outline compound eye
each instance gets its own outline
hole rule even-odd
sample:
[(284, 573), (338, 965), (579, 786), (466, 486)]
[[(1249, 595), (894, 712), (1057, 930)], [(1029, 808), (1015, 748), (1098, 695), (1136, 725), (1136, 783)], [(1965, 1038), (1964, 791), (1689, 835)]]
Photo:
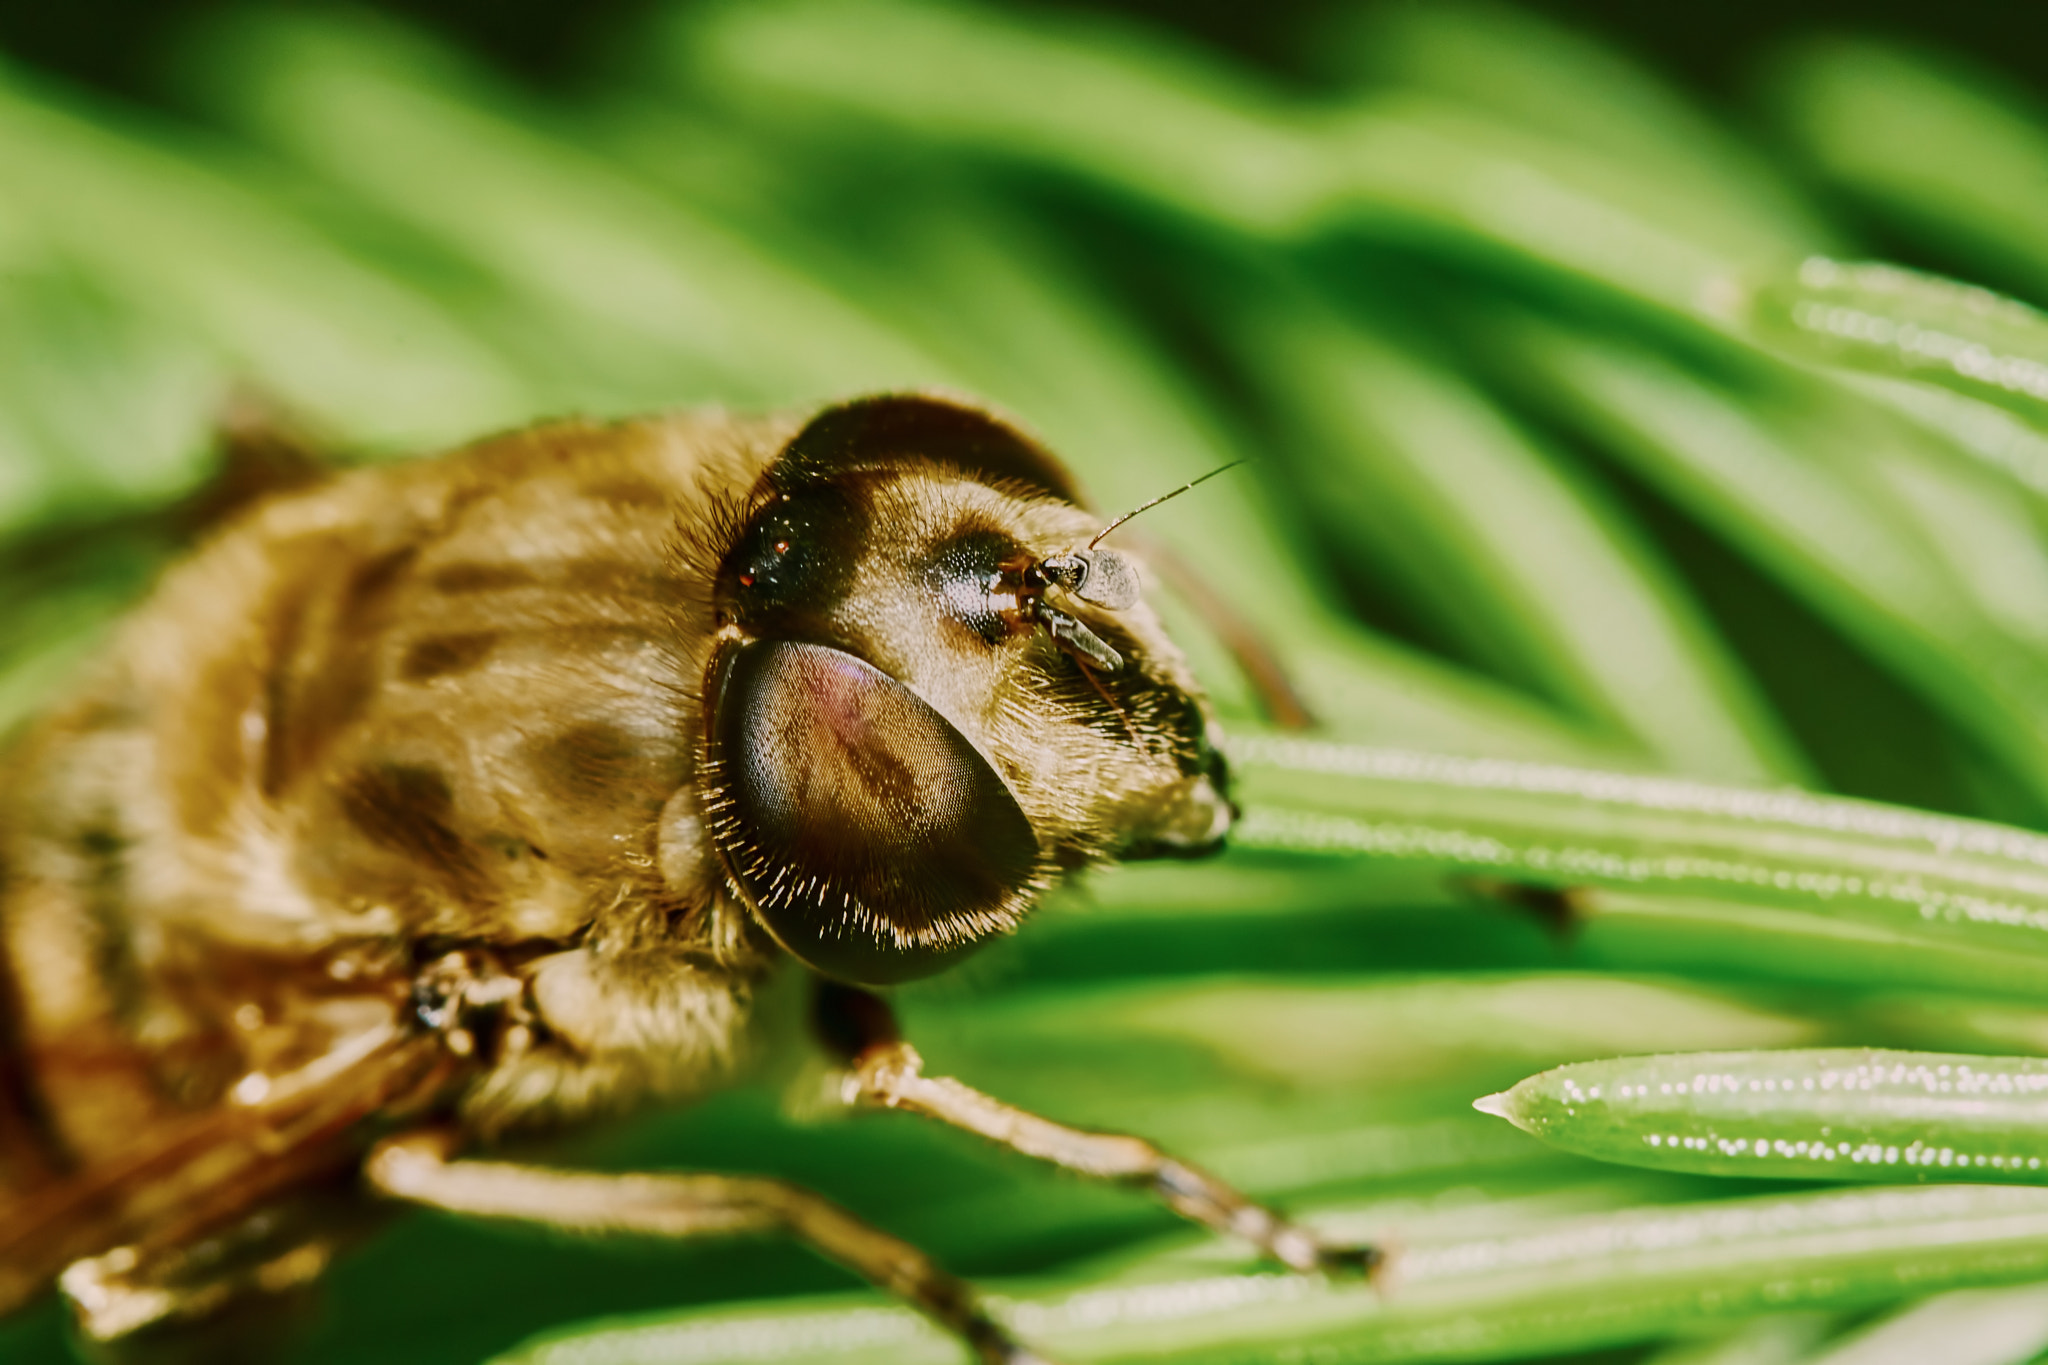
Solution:
[(992, 934), (1012, 926), (1036, 890), (1040, 860), (1036, 836), (1010, 788), (973, 743), (911, 689), (851, 654), (820, 645), (760, 640), (728, 648), (713, 665), (708, 698), (707, 802), (714, 837), (728, 869), (770, 932), (794, 955), (825, 975), (857, 984), (886, 985), (936, 972)]

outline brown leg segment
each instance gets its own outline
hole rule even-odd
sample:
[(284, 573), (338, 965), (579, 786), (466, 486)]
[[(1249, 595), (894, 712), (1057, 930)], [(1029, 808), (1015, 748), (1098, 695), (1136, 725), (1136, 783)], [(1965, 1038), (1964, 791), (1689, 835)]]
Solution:
[(300, 1192), (226, 1225), (169, 1245), (130, 1244), (70, 1264), (59, 1277), (59, 1287), (72, 1308), (81, 1349), (93, 1362), (159, 1365), (235, 1365), (279, 1359), (290, 1340), (312, 1325), (317, 1281), (339, 1250), (365, 1237), (389, 1217), (385, 1208), (366, 1208), (351, 1188), (337, 1187)]
[(897, 1035), (893, 1013), (878, 996), (832, 983), (819, 983), (817, 1023), (827, 1042), (850, 1060), (846, 1102), (912, 1111), (972, 1132), (1015, 1151), (1091, 1177), (1148, 1187), (1180, 1215), (1218, 1232), (1241, 1238), (1298, 1272), (1369, 1272), (1381, 1262), (1383, 1253), (1372, 1247), (1332, 1246), (1244, 1196), (1206, 1171), (1172, 1158), (1148, 1141), (1128, 1135), (1092, 1132), (1062, 1125), (1005, 1103), (950, 1078), (923, 1076), (921, 1056)]
[(766, 1233), (791, 1235), (922, 1312), (967, 1343), (983, 1365), (1049, 1365), (1044, 1359), (1024, 1348), (985, 1312), (971, 1286), (940, 1269), (922, 1251), (866, 1224), (819, 1195), (775, 1179), (704, 1174), (605, 1174), (574, 1172), (510, 1163), (451, 1159), (453, 1141), (444, 1133), (402, 1135), (379, 1144), (366, 1162), (365, 1173), (372, 1187), (391, 1198), (479, 1217), (527, 1222), (573, 1232), (677, 1238)]

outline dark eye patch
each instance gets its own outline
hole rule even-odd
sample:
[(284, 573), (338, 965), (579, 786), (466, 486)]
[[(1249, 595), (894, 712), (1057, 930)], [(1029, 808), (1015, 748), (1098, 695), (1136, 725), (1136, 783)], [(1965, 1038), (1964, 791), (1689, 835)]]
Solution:
[(730, 618), (758, 626), (826, 615), (847, 595), (868, 531), (868, 515), (846, 490), (834, 485), (778, 497), (758, 511), (737, 539), (720, 572), (719, 599)]
[(961, 532), (942, 542), (932, 553), (924, 569), (927, 586), (944, 602), (950, 615), (991, 643), (998, 642), (1008, 634), (1009, 625), (989, 601), (989, 586), (1004, 564), (1024, 557), (1024, 548), (1010, 536), (994, 530), (979, 529)]

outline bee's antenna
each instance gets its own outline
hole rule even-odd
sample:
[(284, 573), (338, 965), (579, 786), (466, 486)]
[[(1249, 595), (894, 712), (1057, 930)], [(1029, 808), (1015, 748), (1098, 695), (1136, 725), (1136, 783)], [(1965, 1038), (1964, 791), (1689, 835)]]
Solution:
[(1238, 459), (1212, 470), (1171, 491), (1156, 497), (1120, 515), (1113, 520), (1089, 542), (1087, 549), (1092, 550), (1108, 535), (1123, 524), (1139, 514), (1192, 489), (1196, 486), (1231, 469), (1248, 462), (1244, 459)]

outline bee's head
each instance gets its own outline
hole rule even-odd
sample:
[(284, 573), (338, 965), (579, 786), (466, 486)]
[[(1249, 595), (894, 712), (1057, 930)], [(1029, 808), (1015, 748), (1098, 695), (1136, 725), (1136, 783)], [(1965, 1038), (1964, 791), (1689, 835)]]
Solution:
[(860, 984), (881, 984), (926, 975), (1016, 922), (1062, 872), (1102, 859), (1203, 853), (1218, 846), (1233, 817), (1212, 720), (1184, 662), (1143, 600), (1140, 565), (1128, 555), (1089, 546), (1099, 530), (1056, 461), (1012, 426), (971, 407), (927, 396), (885, 396), (829, 409), (794, 438), (763, 477), (724, 551), (715, 586), (719, 641), (706, 672), (703, 784), (710, 831), (732, 881), (780, 943), (820, 972)]

